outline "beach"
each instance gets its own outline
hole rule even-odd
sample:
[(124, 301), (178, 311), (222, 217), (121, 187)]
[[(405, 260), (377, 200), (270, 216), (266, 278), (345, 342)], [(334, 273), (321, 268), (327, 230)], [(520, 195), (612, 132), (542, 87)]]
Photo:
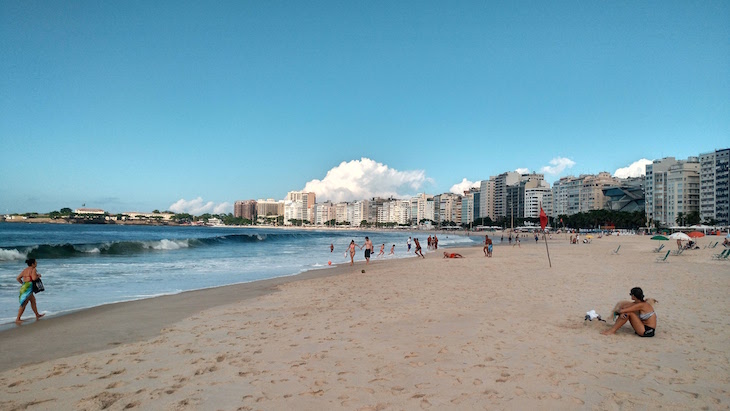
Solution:
[[(301, 275), (110, 305), (35, 322), (0, 333), (0, 408), (6, 410), (109, 409), (371, 410), (432, 409), (618, 409), (730, 409), (730, 304), (726, 301), (730, 280), (730, 262), (710, 259), (723, 248), (690, 250), (659, 264), (652, 249), (660, 245), (646, 236), (615, 236), (593, 239), (590, 244), (571, 245), (563, 233), (548, 241), (552, 266), (548, 265), (545, 243), (528, 236), (516, 247), (496, 244), (493, 258), (485, 258), (480, 247), (447, 249), (464, 255), (464, 259), (443, 259), (441, 250), (416, 258), (342, 264), (333, 269), (310, 271)], [(618, 300), (628, 300), (631, 287), (642, 287), (647, 297), (658, 299), (656, 337), (639, 339), (627, 324), (613, 337), (599, 334), (611, 323), (611, 309)], [(583, 319), (594, 308), (608, 323)], [(719, 236), (699, 239), (700, 246), (721, 240)], [(667, 250), (677, 247), (673, 242), (664, 242)]]

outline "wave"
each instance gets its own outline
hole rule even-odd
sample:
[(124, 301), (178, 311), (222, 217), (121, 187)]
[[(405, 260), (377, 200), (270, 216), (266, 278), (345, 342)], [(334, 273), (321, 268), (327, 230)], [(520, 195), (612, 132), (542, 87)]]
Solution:
[(0, 247), (0, 261), (24, 260), (28, 258), (49, 259), (70, 258), (97, 255), (130, 255), (148, 252), (177, 250), (198, 247), (206, 247), (230, 244), (288, 240), (293, 238), (307, 236), (307, 233), (284, 233), (278, 234), (253, 233), (249, 234), (235, 234), (212, 237), (208, 237), (185, 239), (171, 239), (128, 241), (112, 241), (100, 243), (74, 244), (43, 244), (28, 246)]

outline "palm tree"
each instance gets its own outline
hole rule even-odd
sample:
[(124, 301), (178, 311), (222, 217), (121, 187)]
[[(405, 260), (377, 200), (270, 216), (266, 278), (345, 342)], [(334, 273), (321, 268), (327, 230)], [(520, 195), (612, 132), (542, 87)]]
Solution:
[(684, 217), (684, 213), (682, 212), (678, 212), (677, 215), (676, 222), (679, 226), (683, 226)]

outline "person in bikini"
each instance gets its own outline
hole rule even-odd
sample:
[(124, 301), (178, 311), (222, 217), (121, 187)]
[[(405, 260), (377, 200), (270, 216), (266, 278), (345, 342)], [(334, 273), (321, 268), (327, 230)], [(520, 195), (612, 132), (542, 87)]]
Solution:
[(617, 330), (623, 326), (626, 322), (630, 322), (636, 334), (642, 337), (654, 337), (657, 323), (657, 316), (652, 305), (649, 304), (645, 299), (642, 289), (637, 287), (631, 289), (630, 294), (632, 301), (621, 305), (618, 310), (614, 314), (618, 315), (614, 326), (609, 329), (602, 332), (602, 334), (607, 335), (615, 334)]
[(444, 257), (442, 258), (462, 258), (464, 257), (460, 254), (456, 253), (452, 253), (448, 254), (449, 253), (444, 252)]
[(15, 322), (17, 325), (22, 323), (21, 317), (29, 301), (37, 320), (46, 315), (38, 313), (36, 301), (33, 291), (33, 281), (41, 277), (41, 276), (36, 270), (37, 264), (36, 260), (31, 258), (26, 260), (27, 267), (15, 278), (21, 285), (19, 299), (20, 305)]
[[(355, 240), (351, 240), (351, 242), (348, 248), (349, 248), (350, 258), (351, 256), (351, 261), (350, 265), (352, 266), (354, 264), (355, 248), (359, 246), (353, 241)], [(360, 247), (361, 249), (363, 248), (361, 247)]]

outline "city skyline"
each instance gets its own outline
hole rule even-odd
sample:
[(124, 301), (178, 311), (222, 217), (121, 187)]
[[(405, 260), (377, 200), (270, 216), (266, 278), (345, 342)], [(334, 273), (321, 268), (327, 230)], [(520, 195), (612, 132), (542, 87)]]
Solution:
[(558, 2), (523, 5), (466, 2), (455, 4), (405, 2), (289, 4), (105, 3), (83, 1), (75, 4), (29, 2), (0, 4), (0, 142), (0, 213), (43, 212), (82, 205), (116, 212), (173, 209), (194, 213), (231, 211), (236, 199), (283, 198), (289, 190), (311, 190), (324, 199), (450, 192), (503, 172), (515, 170), (543, 173), (550, 183), (564, 176), (618, 171), (642, 159), (687, 158), (727, 146), (730, 129), (730, 21), (730, 3), (715, 0), (692, 5), (681, 1), (616, 4)]

